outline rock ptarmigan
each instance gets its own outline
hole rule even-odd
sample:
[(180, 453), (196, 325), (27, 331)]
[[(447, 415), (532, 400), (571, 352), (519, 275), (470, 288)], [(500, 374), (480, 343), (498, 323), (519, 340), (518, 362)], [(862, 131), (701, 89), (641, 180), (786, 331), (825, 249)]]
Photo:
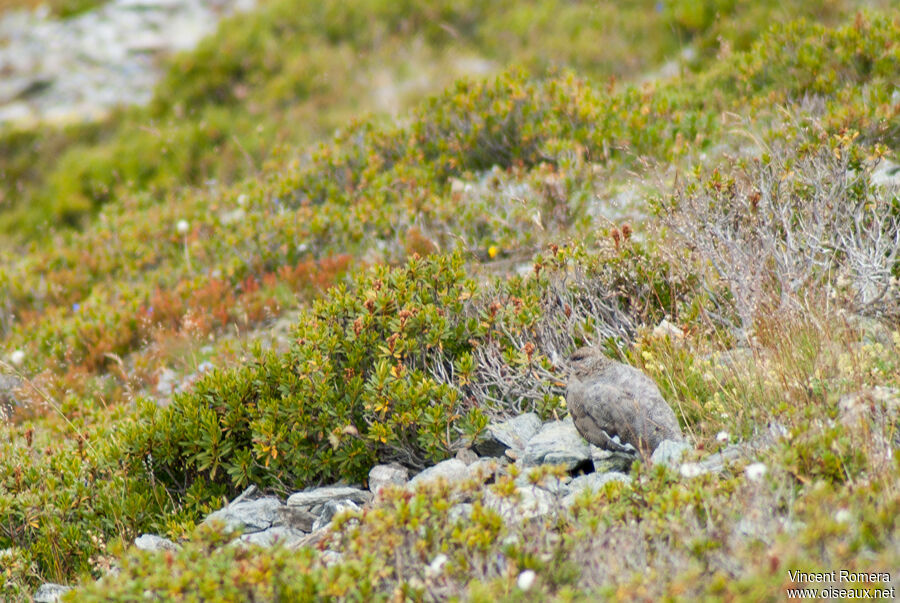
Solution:
[[(576, 428), (588, 442), (606, 450), (623, 451), (626, 443), (632, 446), (647, 460), (662, 440), (683, 440), (683, 435), (674, 413), (662, 396), (656, 384), (640, 370), (607, 357), (597, 347), (582, 347), (569, 357), (570, 374), (566, 395), (567, 404)], [(619, 442), (613, 440), (617, 435)]]

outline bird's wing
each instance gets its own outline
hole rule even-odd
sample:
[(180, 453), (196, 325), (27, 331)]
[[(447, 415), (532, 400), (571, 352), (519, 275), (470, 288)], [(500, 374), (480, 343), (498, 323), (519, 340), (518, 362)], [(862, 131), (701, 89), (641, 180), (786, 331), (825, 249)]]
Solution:
[(641, 414), (639, 401), (617, 387), (595, 382), (586, 387), (575, 388), (570, 392), (572, 398), (570, 405), (576, 426), (585, 438), (599, 446), (617, 450), (616, 444), (610, 439), (617, 436), (622, 443), (628, 443), (638, 449), (641, 436)]

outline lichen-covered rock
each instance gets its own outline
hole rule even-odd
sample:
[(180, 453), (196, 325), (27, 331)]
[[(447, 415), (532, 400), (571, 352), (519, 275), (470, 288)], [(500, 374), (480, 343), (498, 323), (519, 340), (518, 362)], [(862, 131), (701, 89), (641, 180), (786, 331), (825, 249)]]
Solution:
[(254, 500), (243, 500), (229, 505), (207, 516), (203, 523), (218, 521), (224, 523), (226, 532), (241, 530), (248, 532), (258, 532), (269, 528), (278, 523), (282, 516), (280, 511), (284, 505), (280, 500), (274, 497), (265, 497)]
[(359, 510), (359, 506), (349, 499), (343, 500), (331, 500), (324, 504), (323, 508), (312, 529), (313, 533), (328, 526), (331, 522), (334, 516), (342, 512), (350, 510)]
[(683, 441), (665, 440), (657, 446), (651, 457), (651, 464), (662, 464), (671, 467), (675, 467), (680, 463), (682, 458), (687, 452), (691, 450), (691, 446)]
[(628, 473), (632, 464), (638, 457), (637, 452), (632, 447), (627, 446), (628, 451), (612, 451), (601, 448), (592, 444), (590, 447), (592, 460), (595, 472), (600, 473), (608, 473), (613, 472)]
[(544, 464), (563, 464), (570, 470), (581, 464), (592, 459), (589, 445), (577, 431), (571, 420), (547, 423), (543, 425), (540, 431), (529, 440), (523, 452), (521, 463), (525, 466), (532, 466)]
[(541, 429), (542, 422), (536, 413), (526, 413), (503, 422), (490, 424), (485, 432), (476, 442), (473, 448), (480, 456), (502, 456), (507, 449), (523, 450), (530, 439)]
[(134, 540), (134, 546), (140, 550), (153, 552), (167, 550), (174, 551), (180, 549), (179, 545), (166, 538), (157, 535), (149, 534), (143, 534)]
[(469, 477), (470, 473), (465, 463), (457, 459), (453, 458), (441, 462), (423, 471), (411, 479), (409, 483), (409, 488), (414, 488), (422, 484), (432, 482), (441, 479), (443, 479), (449, 482), (461, 481)]
[(33, 599), (35, 603), (55, 603), (59, 601), (61, 596), (73, 588), (71, 587), (53, 583), (46, 583), (41, 585), (35, 594)]
[(323, 505), (331, 501), (342, 500), (350, 500), (357, 504), (365, 504), (372, 500), (373, 494), (370, 492), (362, 489), (346, 486), (330, 486), (294, 493), (287, 500), (288, 507), (298, 507), (311, 509), (320, 505)]
[(276, 545), (276, 544), (288, 547), (296, 547), (307, 534), (303, 532), (286, 526), (276, 526), (266, 530), (242, 535), (235, 543), (246, 545), (253, 545), (268, 548)]
[(398, 486), (402, 486), (408, 482), (409, 478), (408, 470), (398, 464), (391, 464), (387, 465), (376, 465), (370, 470), (368, 478), (370, 491), (376, 494), (384, 487), (390, 484)]
[(517, 522), (522, 520), (545, 515), (551, 512), (556, 505), (557, 497), (543, 488), (531, 486), (533, 487), (520, 487), (516, 495), (510, 496), (500, 496), (489, 490), (485, 492), (484, 501), (485, 507), (491, 509), (500, 515), (505, 521)]
[(568, 484), (569, 493), (576, 493), (587, 488), (594, 490), (598, 490), (607, 483), (614, 481), (619, 481), (628, 484), (631, 480), (631, 476), (618, 472), (598, 473), (597, 472), (577, 477)]

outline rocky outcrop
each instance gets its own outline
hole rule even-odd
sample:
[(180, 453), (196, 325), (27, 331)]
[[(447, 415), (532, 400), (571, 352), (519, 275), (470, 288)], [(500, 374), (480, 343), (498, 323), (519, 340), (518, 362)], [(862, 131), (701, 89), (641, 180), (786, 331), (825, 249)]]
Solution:
[[(409, 479), (409, 469), (396, 464), (374, 466), (368, 474), (368, 489), (353, 485), (337, 484), (293, 493), (284, 501), (276, 496), (264, 496), (251, 487), (225, 507), (209, 515), (205, 521), (229, 531), (241, 531), (231, 546), (255, 546), (316, 547), (326, 565), (341, 561), (340, 551), (332, 549), (327, 537), (334, 518), (345, 511), (364, 511), (382, 503), (379, 494), (387, 485), (415, 490), (442, 482), (453, 484), (473, 480), (477, 483), (490, 483), (514, 475), (513, 488), (497, 489), (486, 487), (477, 496), (468, 493), (453, 504), (446, 513), (450, 521), (463, 521), (473, 513), (478, 502), (497, 513), (505, 522), (519, 522), (566, 512), (585, 491), (600, 492), (614, 481), (625, 487), (633, 480), (627, 471), (638, 455), (630, 444), (618, 442), (623, 450), (608, 450), (591, 445), (580, 435), (571, 419), (541, 423), (535, 414), (526, 415), (490, 425), (480, 443), (493, 442), (485, 447), (476, 446), (462, 454), (429, 467)], [(686, 479), (705, 474), (726, 471), (735, 461), (751, 461), (757, 445), (733, 444), (698, 461), (685, 460), (685, 455), (694, 454), (686, 440), (662, 440), (649, 460), (653, 464), (666, 466)], [(157, 536), (143, 535), (134, 542), (137, 548), (150, 551), (177, 550), (177, 544)], [(567, 472), (540, 475), (543, 470), (534, 468), (545, 464), (563, 465)], [(765, 472), (752, 464), (744, 468), (747, 479), (759, 479)], [(485, 449), (500, 455), (495, 457), (477, 456)]]
[(141, 550), (152, 552), (165, 551), (163, 550), (175, 551), (179, 549), (179, 545), (166, 538), (151, 534), (143, 534), (135, 539), (134, 543), (135, 547)]
[(542, 428), (542, 422), (536, 413), (527, 413), (506, 421), (489, 425), (484, 435), (479, 438), (473, 447), (476, 453), (482, 456), (500, 457), (509, 449), (516, 451), (522, 451), (531, 438)]
[(37, 121), (69, 122), (97, 119), (118, 105), (144, 104), (149, 101), (161, 73), (162, 58), (173, 53), (193, 48), (202, 38), (213, 32), (219, 19), (237, 10), (246, 10), (254, 6), (254, 0), (112, 0), (95, 9), (66, 20), (51, 20), (45, 12), (12, 12), (0, 16), (0, 127), (6, 124), (28, 125)]
[(398, 464), (391, 464), (387, 465), (376, 465), (370, 470), (368, 478), (370, 491), (377, 496), (383, 488), (389, 485), (402, 486), (408, 482), (409, 478), (409, 474), (407, 469)]
[(591, 452), (589, 444), (579, 433), (574, 423), (570, 420), (550, 422), (542, 426), (539, 432), (532, 437), (526, 444), (521, 460), (523, 466), (532, 466), (544, 464), (562, 464), (571, 470), (581, 465), (591, 462)]
[(44, 583), (35, 593), (33, 599), (34, 603), (55, 603), (59, 601), (61, 596), (73, 588), (72, 587), (51, 583)]

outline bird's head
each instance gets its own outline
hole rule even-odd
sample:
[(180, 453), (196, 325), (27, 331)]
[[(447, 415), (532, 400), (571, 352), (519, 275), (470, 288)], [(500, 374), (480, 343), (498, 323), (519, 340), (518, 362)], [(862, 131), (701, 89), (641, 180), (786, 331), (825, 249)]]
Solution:
[(567, 364), (569, 375), (581, 378), (593, 374), (611, 362), (609, 358), (602, 352), (600, 348), (591, 346), (585, 346), (578, 349), (569, 356)]

